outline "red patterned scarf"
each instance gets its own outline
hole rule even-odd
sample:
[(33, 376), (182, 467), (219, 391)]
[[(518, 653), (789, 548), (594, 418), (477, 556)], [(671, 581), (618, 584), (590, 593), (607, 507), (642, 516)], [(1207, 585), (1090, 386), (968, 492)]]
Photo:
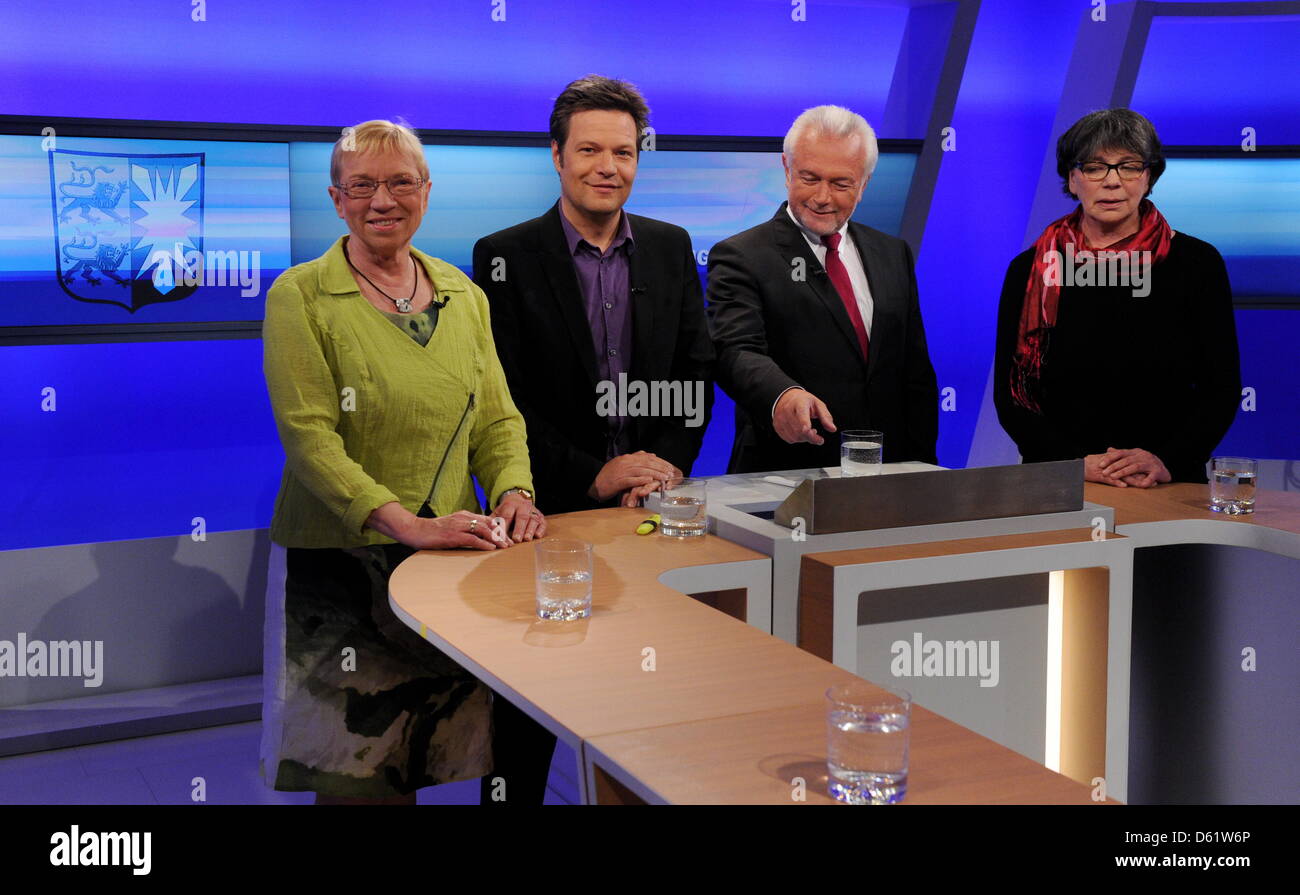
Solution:
[(1047, 284), (1048, 256), (1055, 250), (1058, 259), (1065, 257), (1067, 245), (1073, 245), (1075, 254), (1081, 251), (1106, 252), (1150, 251), (1153, 267), (1168, 255), (1173, 232), (1162, 215), (1149, 200), (1143, 199), (1139, 208), (1139, 229), (1133, 234), (1101, 250), (1091, 249), (1081, 228), (1082, 206), (1049, 225), (1035, 242), (1031, 270), (1020, 317), (1016, 347), (1010, 378), (1011, 394), (1015, 403), (1037, 414), (1043, 414), (1040, 405), (1042, 366), (1048, 348), (1050, 333), (1056, 324), (1061, 288), (1059, 283)]

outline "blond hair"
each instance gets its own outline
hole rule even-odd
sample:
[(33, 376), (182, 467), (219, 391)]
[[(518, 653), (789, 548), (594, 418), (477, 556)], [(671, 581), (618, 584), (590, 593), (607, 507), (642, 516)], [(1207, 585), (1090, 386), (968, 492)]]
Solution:
[(392, 152), (405, 153), (411, 156), (421, 178), (428, 180), (429, 172), (422, 144), (414, 131), (404, 123), (377, 119), (367, 121), (353, 127), (345, 128), (341, 137), (334, 145), (330, 163), (330, 179), (332, 184), (338, 185), (345, 152), (359, 154)]

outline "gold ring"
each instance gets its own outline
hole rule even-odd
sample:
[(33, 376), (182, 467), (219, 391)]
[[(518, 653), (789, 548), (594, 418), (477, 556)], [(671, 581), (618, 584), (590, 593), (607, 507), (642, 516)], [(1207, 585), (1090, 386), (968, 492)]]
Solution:
[(473, 519), (472, 518), (468, 531), (473, 532), (478, 522), (477, 518)]

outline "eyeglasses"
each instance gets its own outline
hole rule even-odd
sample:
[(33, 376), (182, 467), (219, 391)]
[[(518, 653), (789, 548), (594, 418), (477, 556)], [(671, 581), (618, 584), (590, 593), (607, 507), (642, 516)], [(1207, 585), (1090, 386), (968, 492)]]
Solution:
[(1121, 163), (1109, 164), (1098, 162), (1083, 162), (1075, 165), (1085, 178), (1091, 181), (1101, 181), (1106, 179), (1113, 168), (1122, 180), (1131, 181), (1139, 178), (1150, 165), (1145, 162), (1126, 161)]
[(380, 184), (385, 184), (391, 196), (400, 196), (411, 195), (417, 192), (426, 181), (422, 178), (414, 178), (405, 175), (383, 180), (354, 179), (345, 184), (334, 185), (350, 198), (370, 198), (375, 194)]

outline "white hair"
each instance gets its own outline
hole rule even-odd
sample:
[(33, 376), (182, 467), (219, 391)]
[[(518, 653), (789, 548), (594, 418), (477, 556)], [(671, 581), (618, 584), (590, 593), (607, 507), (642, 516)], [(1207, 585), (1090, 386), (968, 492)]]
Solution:
[(844, 107), (831, 105), (823, 105), (807, 109), (796, 118), (784, 138), (783, 151), (788, 160), (793, 158), (793, 150), (799, 138), (806, 133), (813, 133), (841, 139), (860, 137), (866, 150), (865, 175), (870, 176), (877, 164), (879, 151), (875, 133), (864, 117)]

